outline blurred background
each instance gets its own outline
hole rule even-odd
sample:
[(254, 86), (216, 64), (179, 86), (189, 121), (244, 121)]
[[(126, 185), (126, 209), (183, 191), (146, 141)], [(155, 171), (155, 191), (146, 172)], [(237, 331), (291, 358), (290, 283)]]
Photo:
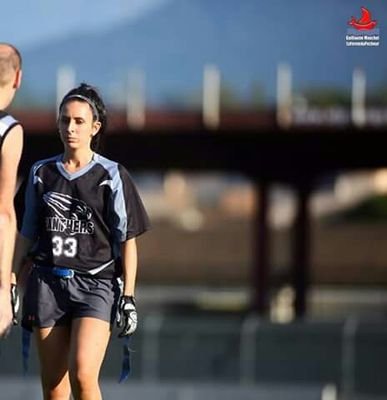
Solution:
[[(32, 162), (61, 151), (55, 123), (57, 104), (68, 90), (83, 80), (98, 87), (108, 106), (110, 124), (104, 154), (124, 164), (131, 171), (152, 221), (153, 229), (138, 240), (140, 257), (137, 291), (140, 325), (132, 341), (132, 375), (124, 385), (115, 384), (120, 368), (122, 342), (112, 338), (101, 379), (106, 399), (267, 399), (378, 400), (387, 396), (387, 291), (387, 59), (384, 41), (387, 5), (377, 0), (315, 0), (269, 0), (137, 0), (48, 2), (22, 0), (1, 5), (4, 18), (0, 27), (0, 40), (14, 44), (22, 52), (24, 79), (10, 112), (23, 123), (27, 136), (20, 172), (21, 189), (17, 198), (18, 210), (22, 210), (23, 179)], [(17, 327), (1, 346), (0, 381), (4, 399), (40, 398), (34, 348), (28, 377), (21, 381), (20, 331)], [(347, 24), (352, 16), (359, 20), (362, 6), (367, 7), (378, 24), (372, 32), (356, 31)]]

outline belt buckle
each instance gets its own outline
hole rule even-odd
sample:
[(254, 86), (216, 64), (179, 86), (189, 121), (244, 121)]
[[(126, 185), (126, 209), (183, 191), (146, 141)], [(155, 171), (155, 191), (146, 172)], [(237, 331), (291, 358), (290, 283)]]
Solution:
[(54, 267), (53, 266), (53, 271), (52, 271), (54, 275), (64, 279), (70, 279), (74, 277), (74, 270), (68, 268)]

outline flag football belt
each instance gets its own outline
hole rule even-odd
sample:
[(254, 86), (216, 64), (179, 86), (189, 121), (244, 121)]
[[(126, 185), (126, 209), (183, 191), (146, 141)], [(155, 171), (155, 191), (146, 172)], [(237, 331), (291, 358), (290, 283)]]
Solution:
[(86, 271), (82, 271), (71, 268), (55, 266), (52, 267), (38, 264), (34, 264), (32, 268), (36, 268), (39, 271), (45, 273), (50, 274), (57, 277), (65, 279), (72, 279), (75, 275), (79, 275), (104, 279), (110, 279), (114, 276), (115, 272), (109, 268), (113, 263), (114, 265), (114, 260), (110, 260), (110, 261), (100, 266), (90, 270)]
[(69, 279), (73, 278), (76, 274), (79, 275), (84, 275), (93, 276), (87, 272), (83, 272), (69, 268), (54, 266), (56, 267), (48, 267), (34, 264), (33, 268), (35, 268), (40, 272), (46, 273), (61, 278), (65, 279)]

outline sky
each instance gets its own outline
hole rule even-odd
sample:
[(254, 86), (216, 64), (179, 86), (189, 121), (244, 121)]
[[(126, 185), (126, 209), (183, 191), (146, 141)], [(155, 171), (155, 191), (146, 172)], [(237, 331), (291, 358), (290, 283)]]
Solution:
[(4, 1), (1, 6), (2, 20), (0, 26), (0, 41), (10, 42), (24, 50), (42, 41), (66, 35), (74, 31), (88, 31), (98, 29), (107, 29), (122, 20), (137, 17), (167, 2), (169, 0), (114, 0), (110, 1), (104, 0), (68, 0), (64, 1), (40, 0), (16, 0), (12, 1)]
[[(126, 88), (127, 70), (138, 65), (145, 70), (147, 97), (149, 101), (174, 103), (184, 94), (190, 103), (192, 96), (200, 100), (203, 66), (209, 62), (216, 62), (221, 69), (222, 83), (230, 86), (243, 100), (251, 97), (253, 85), (261, 89), (268, 101), (273, 101), (276, 91), (276, 69), (278, 62), (288, 61), (294, 68), (294, 85), (300, 88), (327, 85), (350, 88), (353, 65), (359, 61), (365, 65), (367, 76), (372, 85), (379, 85), (380, 81), (386, 82), (386, 61), (380, 55), (383, 51), (384, 38), (383, 29), (380, 49), (346, 49), (344, 41), (348, 20), (352, 14), (359, 17), (363, 0), (296, 0), (291, 4), (286, 0), (220, 0), (216, 1), (204, 0), (64, 0), (9, 0), (2, 3), (2, 21), (0, 25), (0, 41), (10, 42), (20, 49), (23, 55), (24, 81), (19, 97), (31, 101), (32, 95), (51, 104), (53, 95), (56, 91), (56, 72), (61, 65), (73, 65), (78, 79), (91, 80), (121, 100), (127, 97)], [(386, 20), (387, 5), (380, 0), (367, 0), (367, 4), (381, 24)], [(159, 19), (145, 18), (136, 25), (139, 35), (125, 36), (126, 29), (136, 20), (153, 11)], [(101, 50), (110, 55), (99, 63), (90, 64), (90, 56)], [(180, 35), (173, 34), (174, 29), (179, 29)], [(156, 12), (165, 5), (164, 12)], [(260, 35), (261, 40), (255, 40), (255, 35)], [(180, 63), (184, 56), (186, 63)], [(224, 17), (217, 18), (217, 13)]]

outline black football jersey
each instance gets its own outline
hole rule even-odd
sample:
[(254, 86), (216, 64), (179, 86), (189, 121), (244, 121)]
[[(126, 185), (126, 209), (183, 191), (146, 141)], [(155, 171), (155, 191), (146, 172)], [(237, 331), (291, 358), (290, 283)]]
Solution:
[(0, 149), (5, 138), (10, 131), (13, 127), (19, 124), (19, 122), (10, 115), (4, 111), (0, 111)]
[(120, 257), (120, 244), (145, 232), (149, 227), (149, 220), (139, 195), (128, 171), (121, 165), (95, 153), (91, 162), (80, 170), (71, 174), (64, 168), (61, 155), (36, 162), (31, 169), (25, 197), (25, 209), (21, 231), (22, 235), (36, 242), (33, 255), (35, 263), (46, 266), (62, 266), (94, 274), (110, 276), (110, 272), (117, 270), (116, 262)]

